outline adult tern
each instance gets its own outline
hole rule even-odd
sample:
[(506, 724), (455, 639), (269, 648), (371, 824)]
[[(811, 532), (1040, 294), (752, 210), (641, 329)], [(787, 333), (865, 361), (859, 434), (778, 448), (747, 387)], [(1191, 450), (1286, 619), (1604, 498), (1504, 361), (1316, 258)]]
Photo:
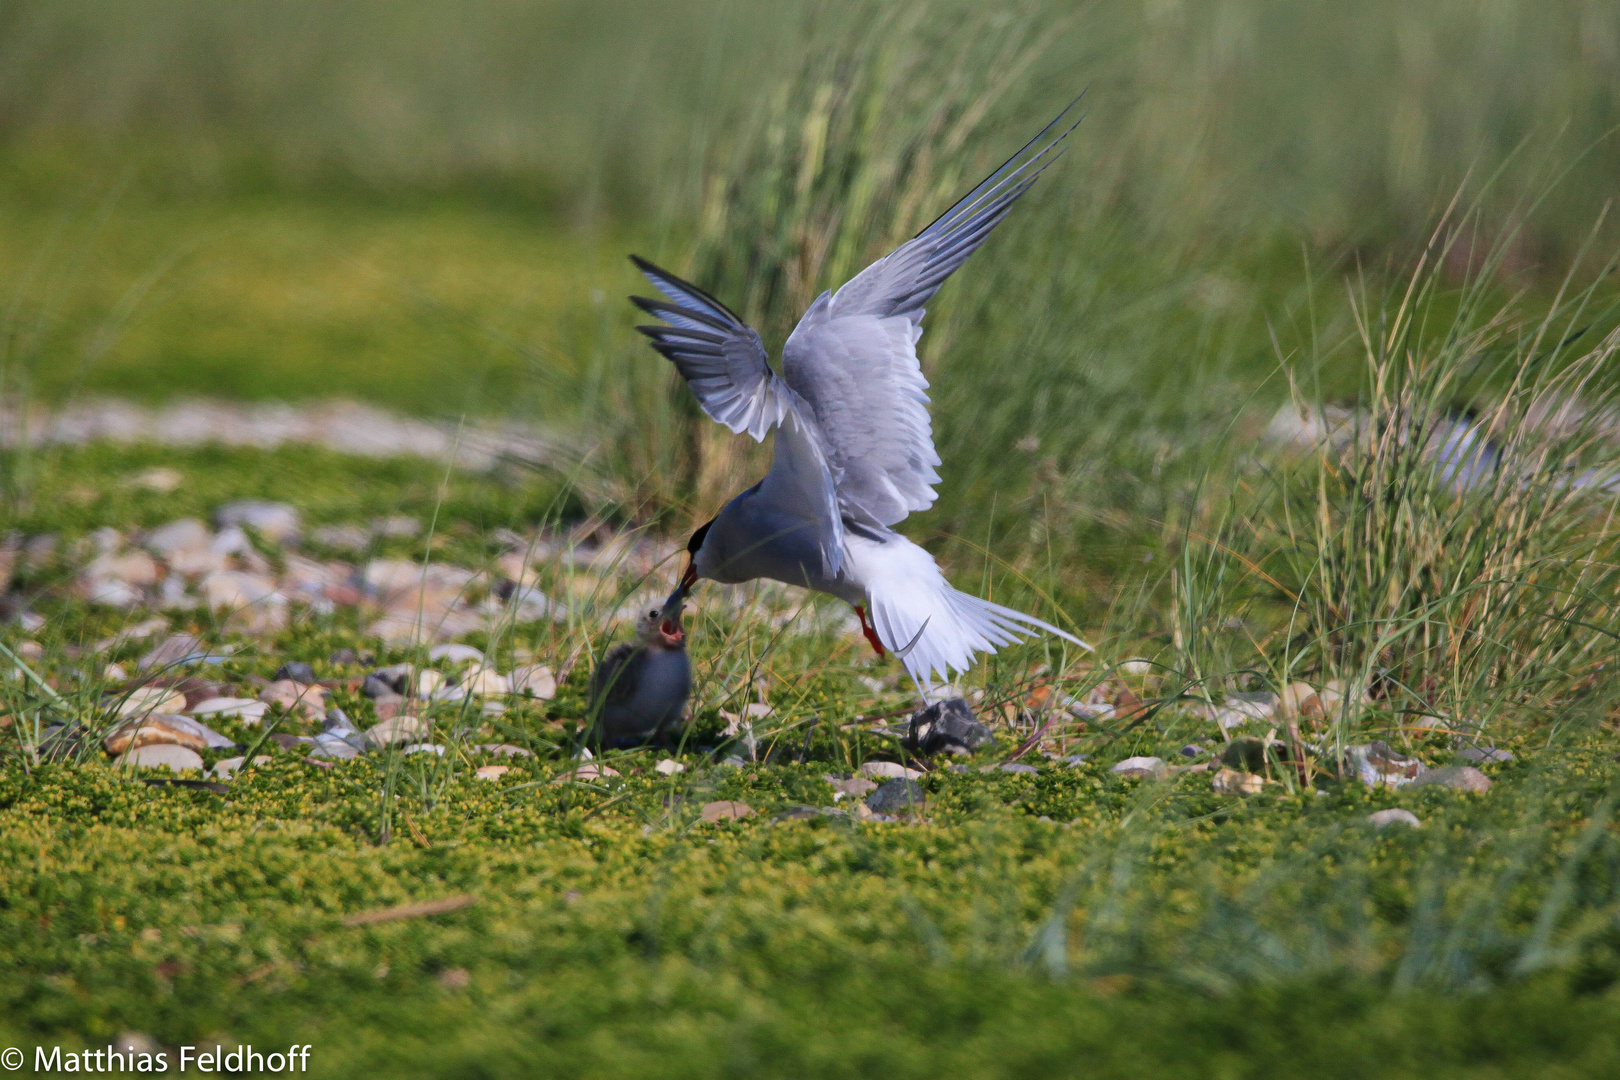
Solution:
[(895, 652), (924, 695), (934, 678), (969, 669), (977, 652), (989, 652), (1041, 630), (1089, 649), (1088, 644), (1042, 620), (952, 588), (929, 553), (893, 529), (904, 517), (933, 505), (941, 460), (933, 445), (925, 381), (915, 349), (927, 303), (1052, 162), (1073, 125), (1059, 131), (1066, 112), (918, 235), (810, 305), (783, 347), (780, 376), (772, 370), (760, 335), (711, 294), (632, 254), (634, 264), (666, 299), (630, 298), (637, 306), (668, 324), (638, 328), (678, 370), (710, 419), (760, 441), (775, 431), (773, 459), (766, 477), (739, 495), (692, 535), (681, 590), (704, 578), (726, 584), (767, 578), (837, 596), (854, 606), (868, 640), (878, 653)]

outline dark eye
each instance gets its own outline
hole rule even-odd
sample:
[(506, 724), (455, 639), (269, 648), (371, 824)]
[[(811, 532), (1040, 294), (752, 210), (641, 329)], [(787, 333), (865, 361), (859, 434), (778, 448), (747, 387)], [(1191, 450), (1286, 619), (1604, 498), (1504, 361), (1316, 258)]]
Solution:
[(648, 612), (648, 618), (657, 618), (658, 614), (657, 608)]

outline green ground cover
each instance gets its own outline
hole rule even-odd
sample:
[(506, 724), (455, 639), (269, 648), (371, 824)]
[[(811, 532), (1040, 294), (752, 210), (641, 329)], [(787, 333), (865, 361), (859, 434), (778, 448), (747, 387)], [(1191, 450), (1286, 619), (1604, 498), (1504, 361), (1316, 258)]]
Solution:
[[(570, 601), (569, 617), (465, 635), (501, 664), (580, 657), (557, 696), (468, 729), (464, 709), (437, 717), (444, 757), (388, 753), (323, 770), (285, 750), (220, 793), (140, 785), (87, 742), (75, 761), (48, 760), (17, 722), (0, 733), (0, 1043), (86, 1045), (134, 1030), (161, 1042), (314, 1042), (325, 1075), (1049, 1076), (1607, 1076), (1619, 1072), (1620, 841), (1615, 828), (1620, 582), (1612, 504), (1616, 466), (1612, 188), (1620, 23), (1603, 3), (1207, 3), (607, 3), (161, 3), (0, 5), (0, 389), (9, 404), (56, 405), (84, 394), (301, 400), (345, 395), (436, 418), (516, 416), (556, 432), (567, 456), (486, 476), (319, 452), (81, 448), (0, 451), (0, 534), (58, 536), (50, 558), (16, 557), (5, 610), (46, 616), (0, 629), (61, 698), (0, 664), (7, 716), (106, 725), (104, 693), (149, 643), (102, 643), (144, 614), (87, 605), (74, 587), (99, 527), (131, 533), (247, 496), (292, 502), (311, 526), (404, 513), (433, 527), (365, 552), (489, 570), (505, 534), (680, 537), (759, 473), (765, 451), (719, 434), (633, 330), (631, 250), (711, 287), (778, 347), (807, 301), (917, 229), (1087, 86), (1087, 118), (1060, 161), (932, 305), (921, 347), (945, 478), (936, 508), (905, 523), (961, 584), (1075, 628), (1100, 648), (1082, 657), (1035, 642), (986, 661), (962, 683), (1001, 738), (964, 773), (930, 771), (920, 818), (791, 814), (833, 802), (823, 775), (902, 756), (883, 720), (915, 704), (897, 669), (791, 597), (700, 592), (691, 625), (700, 681), (685, 773), (656, 774), (652, 752), (612, 757), (619, 780), (559, 785), (588, 672), (642, 573), (544, 562), (537, 585)], [(255, 636), (202, 609), (172, 621), (236, 647), (214, 673), (244, 692), (290, 658), (351, 682), (369, 666), (330, 659), (338, 649), (423, 662), (367, 632), (371, 612), (340, 606)], [(1207, 771), (1128, 780), (1114, 762), (1226, 744), (1208, 708), (1299, 682), (1346, 691), (1293, 741), (1282, 718), (1248, 724), (1261, 794), (1216, 793)], [(1340, 764), (1374, 738), (1440, 767), (1471, 739), (1513, 751), (1488, 792), (1365, 789)], [(724, 716), (764, 695), (763, 744), (808, 760), (725, 766)], [(447, 896), (476, 902), (441, 914), (349, 927), (344, 917)], [(1095, 692), (1148, 705), (1080, 723), (1055, 704)], [(1027, 774), (984, 773), (1057, 715)], [(532, 750), (495, 782), (474, 777), (497, 737)], [(1369, 812), (1407, 807), (1423, 827), (1372, 829)], [(744, 800), (753, 816), (708, 824), (703, 805)], [(159, 464), (182, 478), (167, 494), (130, 481)], [(292, 554), (258, 538), (259, 559), (279, 570)], [(342, 706), (371, 721), (371, 704), (345, 685)]]

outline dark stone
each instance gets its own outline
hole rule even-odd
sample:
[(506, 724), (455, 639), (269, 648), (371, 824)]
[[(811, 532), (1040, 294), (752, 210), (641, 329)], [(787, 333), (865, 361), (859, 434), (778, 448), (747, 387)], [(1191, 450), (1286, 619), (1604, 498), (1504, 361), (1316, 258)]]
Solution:
[(926, 796), (921, 786), (913, 780), (896, 778), (886, 782), (870, 793), (865, 801), (867, 808), (877, 813), (893, 814), (914, 807), (919, 807), (925, 802)]
[(1224, 764), (1241, 771), (1260, 772), (1265, 768), (1265, 741), (1256, 737), (1241, 737), (1230, 741), (1221, 757)]
[(343, 648), (332, 653), (328, 659), (331, 664), (338, 667), (351, 666), (358, 666), (371, 663), (374, 658), (369, 654), (362, 654), (351, 648)]
[(276, 733), (271, 736), (271, 740), (285, 750), (291, 751), (301, 746), (307, 746), (313, 744), (313, 738), (286, 733)]
[(1203, 747), (1194, 744), (1190, 744), (1181, 748), (1179, 752), (1181, 756), (1189, 758), (1197, 757), (1206, 752)]
[(311, 665), (304, 662), (287, 662), (280, 666), (272, 677), (272, 681), (277, 681), (290, 679), (307, 685), (311, 685), (317, 682), (317, 677)]
[(995, 745), (995, 737), (988, 727), (976, 721), (966, 700), (959, 697), (931, 705), (912, 716), (902, 744), (908, 751), (923, 757), (939, 753), (970, 754), (987, 745)]
[(59, 760), (74, 756), (78, 752), (83, 741), (83, 729), (76, 723), (51, 725), (44, 730), (37, 745), (38, 754), (45, 760)]
[(1515, 756), (1512, 752), (1494, 747), (1467, 746), (1459, 750), (1457, 756), (1465, 761), (1475, 764), (1500, 764), (1515, 760)]
[(361, 689), (363, 695), (373, 699), (386, 696), (401, 696), (405, 694), (409, 676), (408, 669), (396, 671), (393, 667), (372, 672), (367, 675)]

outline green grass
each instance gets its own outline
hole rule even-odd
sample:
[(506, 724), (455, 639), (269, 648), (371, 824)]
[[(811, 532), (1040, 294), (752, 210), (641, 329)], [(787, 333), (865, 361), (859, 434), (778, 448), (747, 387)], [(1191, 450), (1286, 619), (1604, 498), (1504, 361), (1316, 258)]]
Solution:
[[(924, 822), (771, 821), (792, 804), (829, 802), (820, 774), (900, 752), (866, 717), (908, 710), (898, 671), (849, 635), (791, 622), (796, 595), (700, 589), (690, 624), (699, 673), (686, 774), (659, 778), (648, 753), (613, 757), (624, 784), (551, 786), (584, 710), (584, 679), (637, 575), (543, 567), (542, 587), (573, 602), (569, 620), (476, 636), (497, 656), (585, 657), (554, 703), (523, 706), (481, 732), (456, 708), (438, 717), (445, 758), (387, 756), (323, 773), (283, 756), (222, 795), (138, 786), (97, 759), (40, 763), (22, 723), (0, 735), (0, 1037), (80, 1044), (139, 1029), (165, 1042), (314, 1042), (327, 1075), (1604, 1076), (1619, 1072), (1620, 854), (1615, 827), (1620, 592), (1611, 497), (1570, 483), (1614, 470), (1614, 225), (1602, 212), (1616, 166), (1615, 14), (1592, 4), (1465, 0), (1425, 8), (1248, 0), (1217, 5), (914, 5), (165, 3), (12, 5), (0, 13), (0, 369), (5, 391), (55, 403), (80, 392), (280, 398), (350, 395), (433, 416), (512, 414), (547, 424), (579, 452), (563, 470), (482, 477), (319, 454), (93, 448), (7, 456), (5, 526), (31, 534), (151, 525), (243, 495), (290, 499), (314, 522), (438, 516), (435, 556), (481, 566), (496, 528), (589, 522), (678, 534), (758, 475), (766, 452), (719, 433), (632, 330), (633, 249), (715, 290), (779, 346), (806, 301), (916, 230), (1088, 85), (1087, 117), (1060, 162), (932, 305), (921, 348), (945, 478), (936, 509), (905, 524), (961, 584), (1075, 627), (1100, 646), (1093, 659), (1037, 642), (998, 654), (963, 680), (1001, 727), (997, 761), (1048, 719), (1031, 690), (1132, 689), (1147, 711), (1047, 732), (1087, 764), (1025, 775), (932, 772)], [(1258, 753), (1262, 795), (1215, 795), (1204, 772), (1153, 783), (1112, 777), (1110, 763), (1218, 736), (1200, 706), (1298, 680), (1349, 685), (1343, 704)], [(0, 680), (11, 714), (99, 723), (100, 660), (131, 660), (140, 647), (81, 654), (128, 619), (53, 594), (72, 568), (61, 561), (19, 579), (48, 623), (37, 682)], [(1518, 754), (1486, 796), (1368, 790), (1339, 776), (1338, 752), (1375, 737), (1442, 765), (1464, 723)], [(295, 656), (320, 666), (341, 646), (411, 660), (365, 639), (354, 615), (302, 616), (274, 639), (242, 641), (220, 671), (239, 683)], [(1354, 436), (1322, 453), (1270, 447), (1265, 424), (1288, 401), (1357, 409)], [(1503, 468), (1461, 491), (1434, 465), (1433, 440), (1465, 413), (1489, 425)], [(721, 714), (761, 695), (774, 706), (761, 745), (811, 760), (725, 769)], [(466, 892), (477, 905), (433, 918), (351, 929), (343, 914)], [(536, 750), (497, 785), (472, 779), (477, 742), (500, 736)], [(122, 482), (158, 462), (181, 470), (185, 486), (161, 497)], [(761, 812), (737, 824), (697, 824), (698, 806), (734, 797)], [(1366, 813), (1399, 804), (1424, 828), (1371, 832)]]

